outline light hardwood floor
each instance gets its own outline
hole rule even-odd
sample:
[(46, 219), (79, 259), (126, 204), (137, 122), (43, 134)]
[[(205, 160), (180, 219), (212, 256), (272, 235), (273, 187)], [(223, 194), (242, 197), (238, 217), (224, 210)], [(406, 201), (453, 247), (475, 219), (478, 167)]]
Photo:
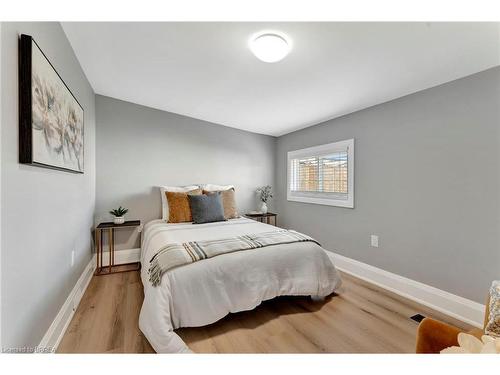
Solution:
[[(470, 328), (465, 324), (455, 320), (346, 274), (342, 274), (344, 283), (342, 292), (321, 303), (312, 302), (308, 297), (281, 297), (263, 303), (254, 310), (229, 315), (220, 321), (205, 327), (180, 329), (176, 331), (194, 352), (206, 353), (414, 353), (417, 324), (408, 318), (417, 313), (437, 318), (465, 328)], [(154, 351), (138, 328), (138, 318), (143, 298), (142, 285), (138, 271), (93, 277), (85, 294), (58, 348), (59, 353), (150, 353)]]

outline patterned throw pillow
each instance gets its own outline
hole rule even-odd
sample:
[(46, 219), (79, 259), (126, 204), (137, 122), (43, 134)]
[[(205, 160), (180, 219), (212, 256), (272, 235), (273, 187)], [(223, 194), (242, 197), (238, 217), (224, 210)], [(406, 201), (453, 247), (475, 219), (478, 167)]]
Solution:
[(489, 314), (489, 318), (485, 328), (485, 334), (495, 337), (500, 337), (500, 280), (496, 280), (498, 281), (493, 281), (490, 291)]
[(211, 191), (203, 190), (203, 194), (207, 194), (215, 192), (221, 192), (222, 203), (224, 211), (224, 216), (226, 220), (240, 217), (239, 216), (237, 210), (235, 199), (235, 192), (234, 188), (232, 188), (225, 190)]
[(188, 198), (188, 194), (191, 195), (201, 195), (202, 191), (201, 189), (197, 189), (187, 192), (165, 192), (168, 203), (169, 213), (169, 218), (168, 222), (171, 223), (192, 222), (192, 216)]

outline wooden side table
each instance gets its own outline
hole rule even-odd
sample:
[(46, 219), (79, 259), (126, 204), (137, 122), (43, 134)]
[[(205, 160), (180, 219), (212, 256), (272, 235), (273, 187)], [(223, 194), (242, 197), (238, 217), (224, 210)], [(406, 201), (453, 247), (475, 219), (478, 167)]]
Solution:
[[(115, 224), (112, 222), (104, 222), (99, 224), (95, 229), (95, 239), (97, 258), (97, 267), (95, 273), (96, 276), (130, 271), (135, 271), (140, 269), (140, 262), (136, 262), (116, 265), (114, 263), (114, 237), (115, 229), (122, 228), (135, 228), (141, 225), (141, 220), (133, 220), (131, 221), (126, 221), (122, 224)], [(109, 254), (109, 261), (107, 266), (103, 265), (103, 239), (105, 230), (108, 234)], [(119, 270), (115, 270), (116, 266), (121, 268)]]
[(273, 218), (273, 225), (277, 227), (277, 215), (278, 214), (269, 212), (267, 213), (249, 213), (245, 214), (246, 217), (259, 221), (266, 224), (271, 224), (271, 220), (269, 219)]

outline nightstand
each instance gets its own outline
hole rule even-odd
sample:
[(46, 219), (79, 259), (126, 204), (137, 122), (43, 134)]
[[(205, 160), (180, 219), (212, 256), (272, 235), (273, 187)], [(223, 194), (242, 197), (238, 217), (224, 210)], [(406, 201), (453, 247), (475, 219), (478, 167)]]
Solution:
[[(140, 269), (140, 262), (136, 262), (116, 265), (114, 264), (115, 260), (114, 239), (115, 229), (127, 228), (131, 228), (133, 229), (141, 225), (141, 220), (134, 220), (130, 221), (126, 221), (122, 224), (115, 224), (112, 222), (104, 222), (99, 224), (95, 229), (95, 240), (97, 260), (97, 267), (95, 273), (96, 276), (131, 271), (136, 271)], [(108, 236), (109, 252), (109, 261), (107, 266), (103, 265), (103, 242), (104, 232), (107, 232)]]
[(271, 220), (269, 219), (273, 218), (274, 227), (275, 226), (277, 226), (277, 215), (278, 214), (269, 212), (267, 213), (248, 213), (244, 215), (247, 217), (266, 224), (271, 224)]

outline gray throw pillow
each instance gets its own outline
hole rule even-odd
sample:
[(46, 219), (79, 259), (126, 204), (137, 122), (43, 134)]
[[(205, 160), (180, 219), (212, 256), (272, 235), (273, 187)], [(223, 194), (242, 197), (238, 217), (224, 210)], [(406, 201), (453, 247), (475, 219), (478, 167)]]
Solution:
[(199, 195), (188, 195), (189, 202), (193, 221), (194, 224), (198, 224), (221, 221), (225, 221), (224, 212), (221, 196), (220, 192), (214, 192), (214, 193)]

